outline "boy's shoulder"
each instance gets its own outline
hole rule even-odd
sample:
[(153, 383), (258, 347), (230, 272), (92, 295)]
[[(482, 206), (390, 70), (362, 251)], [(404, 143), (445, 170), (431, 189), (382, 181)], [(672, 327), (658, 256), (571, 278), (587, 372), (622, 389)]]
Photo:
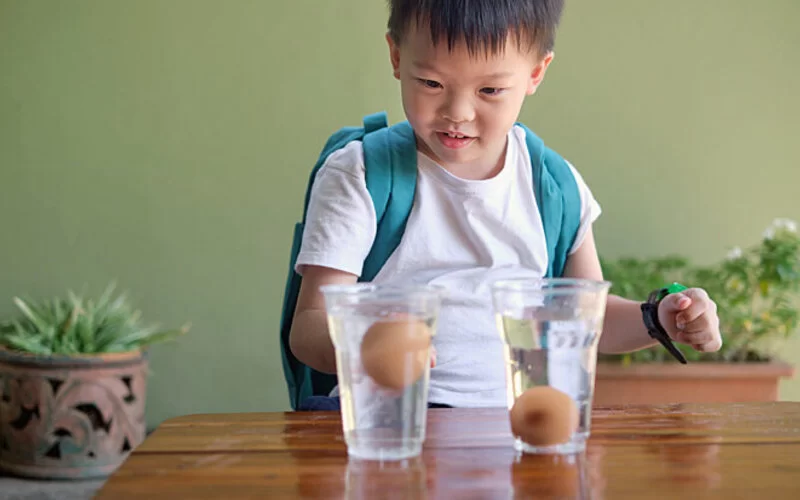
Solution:
[(320, 172), (327, 172), (334, 170), (357, 177), (364, 177), (365, 169), (364, 149), (362, 141), (358, 140), (348, 142), (338, 149), (331, 151), (321, 164)]
[(389, 126), (385, 111), (364, 116), (362, 126), (343, 126), (329, 136), (323, 147), (315, 169), (327, 167), (349, 170), (362, 176), (367, 164), (380, 165), (379, 171), (388, 170), (395, 170), (398, 166), (402, 167), (413, 162), (415, 158), (416, 148), (415, 135), (408, 121), (402, 121)]
[(549, 150), (554, 153), (558, 154), (554, 149), (550, 147), (534, 128), (531, 127), (522, 122), (515, 122), (510, 132), (515, 135), (519, 140), (525, 143), (527, 147), (535, 146), (535, 150)]
[(533, 130), (521, 122), (516, 122), (512, 128), (511, 133), (522, 147), (524, 147), (532, 161), (547, 169), (551, 174), (560, 176), (568, 174), (574, 174), (575, 170), (571, 163), (557, 151), (551, 147)]

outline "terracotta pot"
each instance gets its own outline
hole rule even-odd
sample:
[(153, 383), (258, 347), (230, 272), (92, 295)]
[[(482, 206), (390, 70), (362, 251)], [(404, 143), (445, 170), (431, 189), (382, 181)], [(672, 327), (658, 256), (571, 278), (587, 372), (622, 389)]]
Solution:
[(136, 352), (91, 356), (37, 356), (0, 349), (0, 468), (17, 475), (42, 478), (69, 479), (106, 477), (119, 467), (129, 454), (145, 438), (145, 422), (144, 418), (147, 362), (144, 353)]
[(779, 383), (781, 378), (793, 377), (794, 369), (791, 365), (781, 362), (757, 363), (691, 363), (684, 365), (670, 362), (633, 364), (626, 366), (610, 363), (597, 363), (594, 400), (594, 406), (603, 406), (623, 404), (660, 404), (702, 402), (732, 402), (777, 401), (779, 396)]

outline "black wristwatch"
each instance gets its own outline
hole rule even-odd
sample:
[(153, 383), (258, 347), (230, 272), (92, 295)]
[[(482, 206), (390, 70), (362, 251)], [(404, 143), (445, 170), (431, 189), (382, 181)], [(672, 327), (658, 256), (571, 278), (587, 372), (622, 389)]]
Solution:
[(674, 283), (668, 286), (658, 289), (651, 292), (646, 302), (641, 304), (641, 309), (644, 323), (650, 336), (662, 344), (677, 360), (683, 364), (687, 364), (687, 360), (679, 349), (675, 346), (658, 318), (658, 310), (661, 300), (668, 295), (672, 293), (676, 293), (687, 289), (688, 288), (678, 283)]

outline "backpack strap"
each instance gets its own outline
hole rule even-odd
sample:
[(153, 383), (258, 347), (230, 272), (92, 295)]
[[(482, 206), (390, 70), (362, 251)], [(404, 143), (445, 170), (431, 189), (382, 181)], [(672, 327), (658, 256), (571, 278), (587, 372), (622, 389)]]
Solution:
[(384, 128), (365, 136), (363, 143), (366, 183), (375, 208), (377, 225), (375, 239), (368, 255), (365, 260), (360, 281), (372, 281), (400, 243), (413, 205), (416, 188), (417, 174), (417, 156), (415, 136), (413, 130), (408, 122), (401, 122), (389, 128)]
[(381, 129), (387, 128), (388, 124), (387, 120), (387, 116), (385, 112), (379, 112), (367, 115), (363, 118), (363, 122), (364, 136)]
[(417, 176), (415, 139), (413, 131), (407, 122), (399, 123), (388, 129), (386, 113), (381, 112), (364, 117), (362, 127), (346, 127), (339, 130), (328, 139), (309, 177), (301, 222), (295, 225), (281, 319), (281, 349), (283, 369), (289, 393), (291, 407), (296, 410), (302, 401), (313, 395), (328, 395), (338, 381), (335, 375), (318, 372), (305, 365), (295, 358), (289, 346), (289, 338), (302, 278), (294, 270), (300, 249), (313, 183), (319, 170), (331, 154), (355, 140), (363, 140), (366, 183), (374, 204), (377, 218), (377, 229), (375, 241), (364, 265), (360, 281), (371, 281), (400, 242), (413, 204)]
[(561, 277), (570, 251), (573, 245), (580, 225), (581, 207), (580, 194), (577, 183), (568, 163), (554, 151), (544, 145), (543, 141), (524, 125), (518, 124), (526, 132), (526, 142), (530, 156), (533, 174), (533, 186), (536, 200), (543, 223), (548, 256), (548, 265), (546, 277)]

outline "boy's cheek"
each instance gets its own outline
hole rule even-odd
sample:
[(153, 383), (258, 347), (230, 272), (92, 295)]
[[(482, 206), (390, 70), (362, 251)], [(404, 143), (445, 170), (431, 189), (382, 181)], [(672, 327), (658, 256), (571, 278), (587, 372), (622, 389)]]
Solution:
[(434, 115), (437, 108), (437, 103), (432, 99), (417, 92), (411, 90), (407, 92), (403, 92), (404, 107), (408, 116), (409, 121), (414, 125), (418, 125), (420, 120), (424, 120), (429, 115)]

